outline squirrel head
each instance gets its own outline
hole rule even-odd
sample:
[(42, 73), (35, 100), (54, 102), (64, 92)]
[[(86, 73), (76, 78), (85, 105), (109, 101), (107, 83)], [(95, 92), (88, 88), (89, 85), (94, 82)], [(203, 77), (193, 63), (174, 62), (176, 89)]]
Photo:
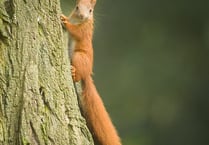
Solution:
[(70, 19), (71, 23), (78, 24), (82, 23), (89, 20), (93, 20), (93, 13), (94, 7), (96, 3), (96, 0), (77, 0), (76, 2), (76, 6), (73, 11), (70, 17)]

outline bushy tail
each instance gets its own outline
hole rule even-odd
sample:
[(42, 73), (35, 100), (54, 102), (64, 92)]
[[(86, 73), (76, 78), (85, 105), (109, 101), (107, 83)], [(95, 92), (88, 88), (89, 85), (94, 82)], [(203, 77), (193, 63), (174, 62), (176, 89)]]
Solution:
[(88, 128), (89, 128), (92, 134), (96, 145), (121, 145), (120, 140), (120, 139), (117, 134), (117, 132), (113, 125), (109, 116), (98, 93), (91, 77), (91, 75), (84, 80), (83, 81), (83, 95), (81, 99), (81, 105), (83, 114), (86, 119)]

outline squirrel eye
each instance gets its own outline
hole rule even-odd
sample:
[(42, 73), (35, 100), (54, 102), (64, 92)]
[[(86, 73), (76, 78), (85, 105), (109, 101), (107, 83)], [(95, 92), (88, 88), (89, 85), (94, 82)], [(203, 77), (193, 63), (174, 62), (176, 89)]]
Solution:
[(92, 9), (90, 9), (89, 11), (91, 14), (92, 10)]
[(76, 10), (80, 9), (78, 8), (80, 7), (76, 6)]

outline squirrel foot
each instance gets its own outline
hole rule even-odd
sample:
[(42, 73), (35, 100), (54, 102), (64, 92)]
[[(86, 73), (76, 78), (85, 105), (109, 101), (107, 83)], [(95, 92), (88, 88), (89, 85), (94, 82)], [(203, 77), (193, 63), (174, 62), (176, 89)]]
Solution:
[[(71, 66), (71, 71), (72, 77), (74, 82), (79, 82), (81, 80), (81, 76), (76, 72), (76, 68), (72, 65)], [(76, 75), (76, 73), (77, 73), (77, 74)]]
[(71, 72), (73, 80), (74, 82), (76, 79), (76, 68), (75, 67), (71, 65)]

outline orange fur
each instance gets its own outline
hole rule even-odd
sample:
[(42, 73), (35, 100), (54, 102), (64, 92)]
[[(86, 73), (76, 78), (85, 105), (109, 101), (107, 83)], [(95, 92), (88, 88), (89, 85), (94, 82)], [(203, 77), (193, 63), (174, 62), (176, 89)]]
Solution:
[[(93, 49), (92, 45), (93, 31), (93, 16), (89, 15), (88, 19), (83, 21), (78, 24), (74, 24), (70, 23), (69, 19), (62, 14), (61, 19), (72, 38), (75, 43), (74, 50), (72, 56), (72, 76), (75, 82), (82, 80), (82, 85), (83, 89), (81, 101), (81, 106), (82, 112), (87, 122), (87, 125), (91, 132), (94, 138), (95, 144), (104, 145), (121, 145), (119, 136), (117, 135), (117, 131), (113, 125), (109, 116), (98, 93), (91, 77), (93, 64)], [(76, 2), (78, 6), (84, 5), (88, 5), (88, 8), (93, 9), (96, 2), (95, 0), (80, 0)], [(70, 19), (76, 17), (80, 16), (82, 13), (82, 9), (80, 10), (76, 9), (71, 15)]]

